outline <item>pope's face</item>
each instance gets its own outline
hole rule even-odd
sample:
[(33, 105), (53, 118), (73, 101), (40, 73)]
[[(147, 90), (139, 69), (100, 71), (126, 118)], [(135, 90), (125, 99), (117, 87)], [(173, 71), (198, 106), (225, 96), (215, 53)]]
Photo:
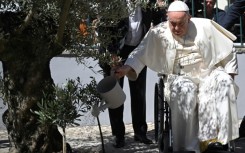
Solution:
[(172, 33), (173, 34), (177, 36), (182, 37), (187, 33), (188, 29), (188, 24), (190, 19), (190, 15), (188, 13), (184, 12), (168, 12), (168, 14), (169, 26)]

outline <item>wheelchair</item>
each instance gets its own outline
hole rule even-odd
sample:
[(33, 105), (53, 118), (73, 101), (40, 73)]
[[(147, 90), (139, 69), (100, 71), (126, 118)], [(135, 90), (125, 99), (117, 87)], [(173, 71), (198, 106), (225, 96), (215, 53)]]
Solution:
[[(195, 153), (195, 151), (186, 151), (182, 152), (178, 151), (178, 152), (173, 151), (173, 142), (172, 135), (171, 116), (171, 111), (164, 94), (165, 84), (167, 78), (168, 77), (164, 74), (157, 73), (159, 78), (157, 83), (155, 83), (154, 96), (154, 119), (155, 137), (155, 141), (158, 145), (158, 147), (159, 153)], [(225, 153), (234, 153), (235, 151), (235, 144), (234, 140), (231, 140), (225, 147), (226, 150)]]
[(158, 145), (159, 153), (171, 153), (173, 149), (172, 145), (173, 143), (172, 139), (171, 116), (171, 111), (168, 104), (165, 99), (164, 92), (165, 85), (164, 82), (166, 78), (166, 75), (162, 74), (158, 74), (159, 79), (158, 82), (159, 83), (155, 83), (154, 100), (154, 116), (155, 140)]

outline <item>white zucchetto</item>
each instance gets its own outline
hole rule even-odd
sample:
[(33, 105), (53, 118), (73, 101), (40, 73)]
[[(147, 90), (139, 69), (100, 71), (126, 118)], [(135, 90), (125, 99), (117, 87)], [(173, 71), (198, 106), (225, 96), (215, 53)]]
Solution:
[(185, 2), (179, 1), (175, 1), (173, 2), (169, 5), (168, 12), (178, 12), (182, 11), (186, 12), (189, 11), (189, 7), (187, 6)]

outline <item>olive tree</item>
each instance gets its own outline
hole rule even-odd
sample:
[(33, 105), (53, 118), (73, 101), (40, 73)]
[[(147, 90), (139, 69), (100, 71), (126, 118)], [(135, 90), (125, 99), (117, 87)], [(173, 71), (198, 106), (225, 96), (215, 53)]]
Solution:
[[(20, 153), (57, 152), (61, 152), (62, 148), (62, 137), (56, 125), (42, 126), (38, 121), (38, 115), (32, 112), (40, 109), (37, 104), (45, 98), (51, 99), (43, 102), (48, 102), (55, 98), (54, 85), (50, 70), (50, 62), (52, 58), (61, 54), (65, 51), (75, 53), (79, 62), (82, 63), (84, 58), (92, 55), (97, 56), (96, 51), (92, 48), (94, 41), (93, 28), (88, 27), (88, 36), (82, 36), (79, 31), (79, 25), (82, 17), (86, 17), (95, 18), (97, 14), (108, 16), (115, 18), (122, 16), (121, 12), (121, 8), (126, 8), (120, 6), (122, 0), (51, 0), (4, 0), (0, 2), (0, 59), (2, 63), (3, 71), (3, 87), (1, 91), (4, 101), (8, 108), (3, 116), (3, 120), (6, 126), (11, 146), (10, 152)], [(114, 15), (108, 11), (113, 7), (118, 13), (114, 11)], [(50, 96), (44, 97), (48, 92)]]
[[(99, 25), (113, 26), (122, 18), (127, 17), (130, 12), (126, 9), (126, 5), (123, 0), (31, 0), (2, 0), (0, 3), (0, 61), (2, 62), (3, 74), (1, 93), (3, 99), (8, 108), (3, 115), (3, 121), (6, 126), (11, 146), (10, 152), (17, 153), (34, 153), (43, 152), (47, 153), (58, 152), (62, 152), (62, 136), (58, 130), (57, 125), (53, 124), (48, 124), (48, 126), (44, 126), (39, 122), (40, 116), (33, 112), (40, 112), (39, 102), (48, 103), (52, 101), (56, 98), (55, 86), (50, 71), (50, 62), (52, 58), (62, 54), (63, 52), (67, 52), (76, 56), (78, 62), (84, 64), (84, 59), (91, 56), (95, 59), (108, 58), (109, 56), (99, 54), (96, 48), (93, 47), (95, 38), (93, 26), (87, 25), (87, 35), (82, 35), (78, 28), (82, 18), (86, 18), (95, 19), (102, 16), (108, 18), (107, 22), (98, 22)], [(111, 36), (107, 35), (104, 40), (99, 40), (99, 44), (105, 44), (109, 42)], [(148, 0), (141, 0), (142, 7)]]

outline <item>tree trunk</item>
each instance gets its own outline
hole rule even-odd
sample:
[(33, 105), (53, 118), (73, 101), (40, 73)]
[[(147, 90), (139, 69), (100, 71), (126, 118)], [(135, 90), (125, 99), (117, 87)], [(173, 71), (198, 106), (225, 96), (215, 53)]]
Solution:
[(47, 50), (47, 44), (44, 42), (35, 42), (26, 35), (14, 37), (4, 44), (4, 50), (1, 51), (0, 56), (3, 65), (4, 85), (5, 96), (8, 109), (4, 114), (4, 122), (8, 132), (11, 145), (10, 152), (13, 153), (45, 153), (62, 152), (62, 136), (58, 130), (57, 126), (51, 125), (44, 127), (39, 124), (37, 116), (30, 110), (38, 110), (37, 104), (47, 93), (52, 94), (54, 90), (53, 85), (54, 84), (52, 79), (49, 65), (51, 59), (50, 54)]
[(62, 132), (63, 140), (62, 138), (63, 142), (63, 153), (67, 153), (66, 148), (66, 134), (65, 127), (62, 127), (63, 133)]

